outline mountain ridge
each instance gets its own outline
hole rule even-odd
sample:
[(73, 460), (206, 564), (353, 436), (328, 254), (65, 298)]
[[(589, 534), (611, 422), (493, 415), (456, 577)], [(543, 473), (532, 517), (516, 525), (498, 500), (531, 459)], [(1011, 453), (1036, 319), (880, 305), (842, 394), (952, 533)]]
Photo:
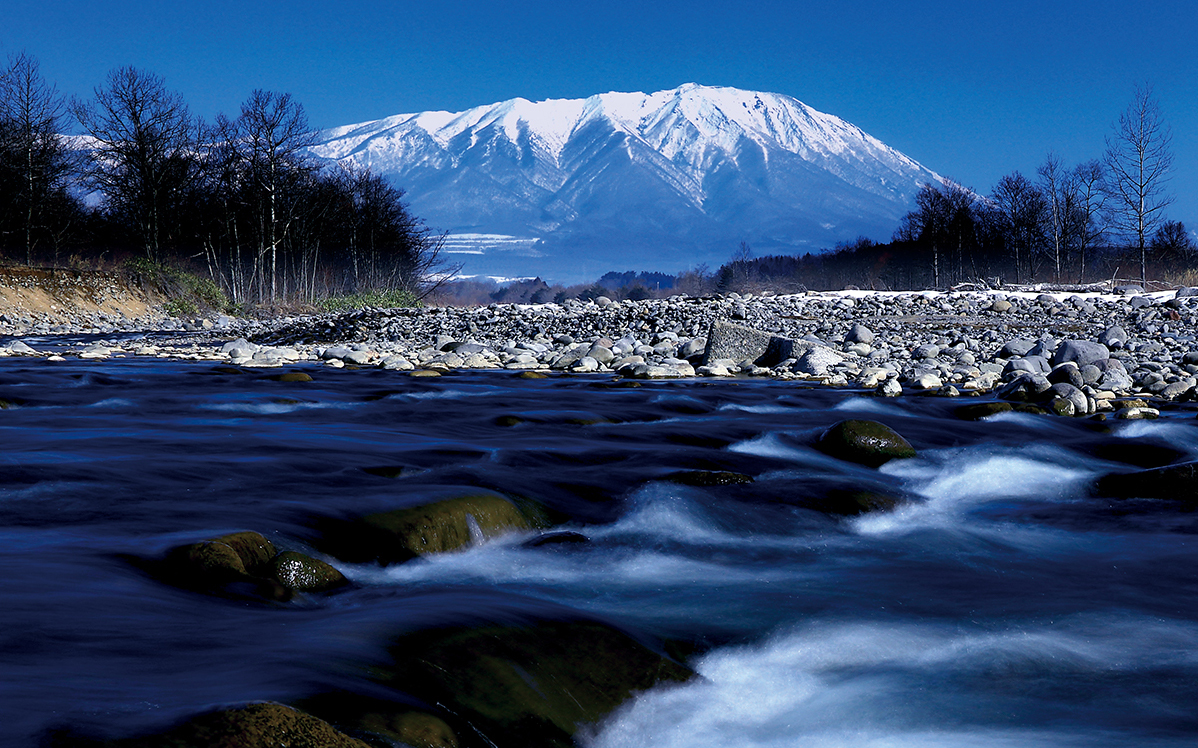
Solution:
[[(439, 111), (404, 114), (323, 130), (311, 152), (322, 158), (368, 166), (407, 190), (412, 210), (435, 230), (449, 230), (448, 250), (459, 254), (468, 273), (547, 276), (569, 281), (614, 269), (682, 270), (700, 263), (720, 264), (742, 240), (771, 253), (813, 251), (862, 234), (887, 238), (923, 183), (941, 180), (938, 175), (841, 118), (815, 110), (789, 95), (689, 84), (652, 94), (611, 92), (582, 99), (550, 99), (538, 102), (517, 98), (456, 112)], [(506, 236), (504, 242), (473, 237)]]

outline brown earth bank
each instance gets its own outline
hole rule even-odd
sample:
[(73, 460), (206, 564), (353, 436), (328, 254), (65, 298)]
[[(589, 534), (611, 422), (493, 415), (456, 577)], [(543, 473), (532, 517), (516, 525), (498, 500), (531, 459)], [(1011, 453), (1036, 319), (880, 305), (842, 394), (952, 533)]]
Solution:
[(124, 319), (137, 319), (162, 316), (161, 305), (163, 301), (132, 284), (122, 274), (102, 271), (12, 266), (0, 268), (0, 314), (13, 321), (44, 322), (59, 324), (75, 322), (81, 317), (101, 314)]

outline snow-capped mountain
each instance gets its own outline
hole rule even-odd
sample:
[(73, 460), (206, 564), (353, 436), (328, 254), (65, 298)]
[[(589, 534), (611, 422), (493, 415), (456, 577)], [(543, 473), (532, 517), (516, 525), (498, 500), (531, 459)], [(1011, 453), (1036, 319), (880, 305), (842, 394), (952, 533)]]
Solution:
[(687, 84), (676, 89), (654, 93), (606, 93), (585, 99), (532, 102), (519, 98), (466, 111), (408, 114), (322, 131), (312, 153), (322, 158), (355, 161), (389, 177), (407, 192), (412, 211), (434, 229), (451, 232), (447, 247), (468, 273), (541, 276), (566, 283), (592, 279), (609, 270), (679, 271), (704, 263), (718, 267), (745, 240), (758, 255), (814, 251), (861, 235), (887, 240), (922, 184), (940, 177), (838, 117), (816, 111), (790, 96)]

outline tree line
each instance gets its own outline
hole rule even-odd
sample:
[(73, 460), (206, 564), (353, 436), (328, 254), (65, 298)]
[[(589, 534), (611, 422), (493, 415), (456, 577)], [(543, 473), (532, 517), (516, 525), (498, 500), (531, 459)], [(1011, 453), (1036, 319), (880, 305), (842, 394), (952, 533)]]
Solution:
[(1058, 283), (1088, 283), (1120, 275), (1126, 278), (1175, 277), (1193, 268), (1198, 250), (1182, 222), (1168, 219), (1165, 210), (1173, 201), (1166, 188), (1172, 164), (1171, 135), (1149, 86), (1136, 88), (1132, 101), (1113, 128), (1104, 157), (1069, 166), (1050, 152), (1031, 178), (1016, 171), (1002, 177), (987, 196), (950, 179), (923, 185), (916, 196), (916, 209), (906, 214), (889, 242), (878, 243), (864, 237), (823, 254), (753, 258), (746, 244), (709, 278), (711, 288), (732, 290), (766, 285), (776, 288), (835, 288), (852, 285), (880, 288), (942, 288), (965, 282), (998, 279), (1018, 283), (1046, 280)]
[[(36, 59), (21, 53), (0, 70), (0, 251), (6, 261), (58, 266), (81, 261), (96, 263), (133, 255), (151, 263), (182, 263), (207, 275), (234, 304), (311, 302), (334, 295), (391, 292), (415, 300), (453, 273), (440, 262), (441, 239), (408, 212), (402, 191), (368, 169), (317, 161), (308, 152), (315, 140), (301, 104), (285, 93), (255, 90), (234, 117), (222, 114), (209, 124), (192, 115), (182, 97), (155, 74), (129, 66), (112, 71), (90, 99), (67, 99), (41, 76)], [(69, 124), (77, 125), (81, 135), (64, 137)]]

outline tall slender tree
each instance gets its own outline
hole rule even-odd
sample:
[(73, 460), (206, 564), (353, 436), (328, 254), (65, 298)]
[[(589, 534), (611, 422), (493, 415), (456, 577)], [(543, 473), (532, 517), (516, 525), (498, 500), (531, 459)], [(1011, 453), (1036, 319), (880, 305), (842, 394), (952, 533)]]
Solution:
[(1142, 85), (1135, 88), (1132, 102), (1121, 115), (1112, 135), (1108, 137), (1105, 163), (1110, 176), (1107, 182), (1110, 195), (1110, 207), (1118, 228), (1131, 238), (1139, 256), (1141, 282), (1147, 282), (1147, 250), (1149, 239), (1164, 218), (1163, 211), (1173, 200), (1165, 190), (1172, 166), (1171, 131), (1165, 123), (1158, 101), (1154, 98), (1151, 86)]
[(991, 194), (990, 207), (994, 224), (1008, 250), (1013, 256), (1017, 283), (1022, 283), (1025, 266), (1031, 276), (1032, 254), (1040, 244), (1046, 208), (1044, 198), (1032, 182), (1017, 171), (1001, 178)]

